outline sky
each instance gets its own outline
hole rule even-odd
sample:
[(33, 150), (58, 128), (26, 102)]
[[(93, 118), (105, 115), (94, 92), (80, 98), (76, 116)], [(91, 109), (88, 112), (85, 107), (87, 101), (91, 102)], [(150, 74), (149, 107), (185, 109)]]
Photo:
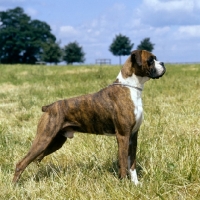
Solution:
[[(151, 42), (155, 44), (153, 52), (160, 61), (171, 63), (200, 62), (200, 0), (74, 0), (0, 0), (0, 11), (4, 11), (18, 7), (23, 8), (25, 13), (30, 16), (32, 20), (37, 19), (45, 22), (50, 25), (52, 32), (61, 43), (61, 48), (69, 43), (76, 41), (82, 47), (85, 54), (85, 64), (94, 64), (96, 59), (111, 59), (112, 64), (119, 64), (119, 58), (115, 56), (108, 50), (116, 35), (121, 34), (127, 36), (134, 44), (133, 49), (134, 51), (143, 39), (149, 37)], [(122, 62), (125, 62), (128, 56), (122, 56)]]

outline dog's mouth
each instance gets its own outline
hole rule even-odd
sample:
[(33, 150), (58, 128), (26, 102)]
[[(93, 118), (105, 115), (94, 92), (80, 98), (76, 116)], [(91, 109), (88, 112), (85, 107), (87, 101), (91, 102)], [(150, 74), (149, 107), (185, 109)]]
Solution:
[(165, 68), (162, 74), (151, 78), (154, 79), (158, 79), (162, 77), (165, 73), (166, 72), (166, 68)]
[(157, 69), (156, 67), (152, 69), (149, 77), (153, 79), (158, 79), (162, 77), (165, 73), (166, 71), (166, 67), (165, 69), (164, 63), (160, 63), (160, 65), (161, 67)]

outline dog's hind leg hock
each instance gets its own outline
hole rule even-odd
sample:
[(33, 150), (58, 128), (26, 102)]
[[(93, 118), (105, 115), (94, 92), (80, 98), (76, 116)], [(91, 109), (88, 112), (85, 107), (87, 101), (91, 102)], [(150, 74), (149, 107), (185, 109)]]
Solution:
[(44, 152), (47, 147), (51, 141), (51, 137), (46, 138), (42, 138), (37, 136), (32, 145), (31, 148), (27, 154), (21, 161), (17, 163), (13, 180), (13, 183), (16, 183), (20, 177), (20, 176), (27, 166), (38, 156), (43, 152)]
[(129, 171), (132, 183), (133, 181), (135, 185), (138, 185), (139, 183), (136, 170), (136, 155), (137, 145), (137, 141), (138, 131), (134, 133), (133, 132), (131, 136), (130, 137), (129, 144), (129, 148), (128, 165)]

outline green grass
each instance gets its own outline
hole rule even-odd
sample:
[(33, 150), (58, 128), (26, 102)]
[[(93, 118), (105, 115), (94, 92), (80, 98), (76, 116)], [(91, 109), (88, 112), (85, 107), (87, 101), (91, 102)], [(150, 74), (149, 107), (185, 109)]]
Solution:
[(35, 134), (38, 121), (41, 115), (41, 107), (57, 100), (97, 91), (113, 82), (121, 69), (117, 66), (48, 66), (6, 65), (0, 65), (1, 76), (0, 83), (0, 199), (10, 199), (14, 200), (29, 199), (50, 199), (54, 200), (73, 199), (151, 199), (155, 200), (160, 199), (195, 200), (200, 198), (200, 126), (200, 65), (167, 65), (167, 73), (160, 79), (147, 82), (143, 93), (144, 119), (139, 135), (137, 158), (137, 169), (141, 186), (135, 186), (129, 179), (119, 180), (117, 176), (117, 145), (114, 137), (99, 136), (77, 133), (73, 139), (67, 141), (60, 150), (44, 159), (38, 167), (34, 162), (26, 168), (18, 184), (14, 187), (11, 182), (13, 177), (15, 165), (27, 152), (31, 144)]

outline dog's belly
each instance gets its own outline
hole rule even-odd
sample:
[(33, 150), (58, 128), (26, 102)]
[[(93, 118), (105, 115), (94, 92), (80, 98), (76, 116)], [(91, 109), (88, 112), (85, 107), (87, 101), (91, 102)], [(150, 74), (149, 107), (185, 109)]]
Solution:
[(84, 124), (86, 123), (81, 124), (81, 126), (77, 128), (78, 133), (79, 132), (86, 133), (101, 135), (103, 135), (114, 136), (115, 134), (115, 130), (114, 126), (112, 122), (109, 123), (108, 120), (104, 122), (91, 120), (90, 123), (91, 124)]

